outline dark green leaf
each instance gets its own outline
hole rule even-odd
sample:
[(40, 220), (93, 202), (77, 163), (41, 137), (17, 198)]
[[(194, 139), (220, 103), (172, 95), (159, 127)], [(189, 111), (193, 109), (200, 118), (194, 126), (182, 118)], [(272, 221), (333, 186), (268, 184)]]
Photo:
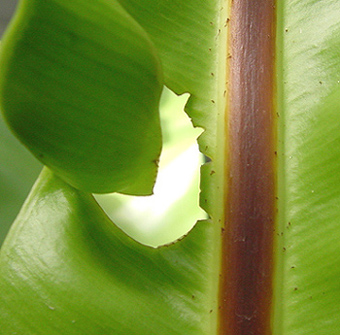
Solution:
[(0, 62), (0, 103), (7, 122), (22, 142), (33, 152), (35, 156), (65, 180), (79, 189), (100, 193), (116, 191), (135, 194), (151, 194), (157, 171), (157, 162), (161, 148), (161, 140), (158, 107), (162, 86), (162, 76), (159, 61), (154, 47), (146, 33), (121, 7), (116, 1), (95, 0), (90, 2), (78, 1), (31, 1), (23, 0), (11, 28), (4, 37)]

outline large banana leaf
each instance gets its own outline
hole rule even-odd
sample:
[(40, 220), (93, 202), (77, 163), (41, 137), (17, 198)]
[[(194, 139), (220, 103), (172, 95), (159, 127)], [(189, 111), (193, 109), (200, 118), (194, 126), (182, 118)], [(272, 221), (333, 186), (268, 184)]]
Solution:
[[(225, 92), (229, 6), (225, 1), (168, 0), (72, 1), (22, 1), (19, 13), (4, 40), (1, 56), (1, 107), (10, 126), (20, 138), (49, 169), (45, 168), (15, 222), (1, 250), (0, 262), (1, 334), (218, 334), (218, 291), (221, 251), (220, 232), (224, 209), (225, 129)], [(340, 143), (339, 121), (340, 69), (340, 2), (330, 1), (303, 1), (284, 0), (277, 3), (276, 47), (278, 160), (277, 169), (278, 216), (276, 227), (274, 293), (272, 309), (272, 331), (274, 335), (338, 334), (340, 327), (340, 235), (339, 185)], [(140, 194), (149, 193), (154, 176), (160, 141), (157, 108), (162, 78), (159, 60), (162, 64), (165, 84), (177, 93), (191, 93), (186, 109), (194, 123), (205, 130), (199, 141), (201, 151), (213, 161), (202, 167), (201, 204), (211, 219), (198, 223), (186, 237), (173, 244), (154, 249), (135, 242), (112, 223), (88, 191), (118, 191)], [(114, 158), (110, 153), (124, 141), (129, 145)], [(109, 166), (113, 166), (114, 173), (106, 180)], [(182, 218), (175, 215), (177, 225), (182, 225)]]

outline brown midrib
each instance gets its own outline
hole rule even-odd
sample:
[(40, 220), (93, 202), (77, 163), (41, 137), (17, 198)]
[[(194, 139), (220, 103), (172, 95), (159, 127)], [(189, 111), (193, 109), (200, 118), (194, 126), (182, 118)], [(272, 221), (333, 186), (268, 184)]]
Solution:
[(228, 45), (228, 99), (226, 117), (228, 130), (227, 143), (225, 221), (222, 237), (222, 272), (220, 290), (220, 312), (219, 335), (264, 335), (271, 334), (270, 320), (272, 303), (273, 252), (274, 224), (276, 211), (275, 206), (275, 115), (274, 107), (275, 85), (274, 63), (275, 59), (275, 30), (276, 20), (274, 0), (231, 0)]

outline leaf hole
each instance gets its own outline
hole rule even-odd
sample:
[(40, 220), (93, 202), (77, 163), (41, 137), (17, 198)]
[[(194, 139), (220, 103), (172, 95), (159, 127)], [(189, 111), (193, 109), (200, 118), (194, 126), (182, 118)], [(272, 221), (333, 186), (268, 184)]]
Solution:
[(150, 196), (133, 196), (118, 194), (118, 193), (94, 195), (97, 202), (112, 221), (129, 236), (142, 244), (155, 247), (172, 243), (188, 233), (198, 220), (204, 219), (208, 216), (199, 206), (199, 177), (200, 167), (204, 162), (204, 156), (199, 152), (196, 140), (201, 133), (203, 129), (194, 128), (189, 118), (183, 110), (190, 94), (178, 96), (165, 88), (161, 100), (160, 110), (163, 138), (163, 150), (160, 158), (158, 175), (154, 189), (154, 194)]

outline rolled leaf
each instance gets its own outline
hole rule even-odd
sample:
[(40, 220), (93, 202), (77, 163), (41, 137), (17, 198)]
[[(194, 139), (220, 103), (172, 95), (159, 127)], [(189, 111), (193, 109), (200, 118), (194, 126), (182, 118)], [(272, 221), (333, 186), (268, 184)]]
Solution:
[(0, 60), (0, 104), (6, 120), (13, 131), (41, 162), (53, 169), (62, 178), (79, 189), (100, 193), (116, 191), (135, 194), (151, 194), (157, 171), (157, 163), (161, 149), (161, 136), (158, 109), (159, 100), (162, 88), (162, 74), (159, 60), (154, 47), (146, 33), (116, 1), (95, 0), (90, 2), (82, 1), (32, 1), (22, 0), (15, 18), (3, 41)]

